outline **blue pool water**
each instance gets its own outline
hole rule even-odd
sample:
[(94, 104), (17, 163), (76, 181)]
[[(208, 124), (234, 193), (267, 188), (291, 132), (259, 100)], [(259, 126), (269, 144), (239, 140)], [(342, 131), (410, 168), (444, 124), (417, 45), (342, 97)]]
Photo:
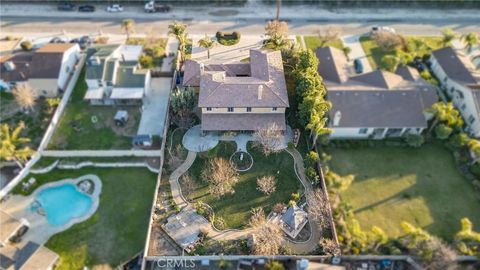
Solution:
[(67, 223), (72, 219), (84, 216), (91, 209), (93, 201), (91, 197), (77, 190), (76, 186), (72, 184), (65, 184), (63, 185), (47, 188), (41, 191), (36, 195), (36, 199), (40, 204), (46, 214), (48, 223), (53, 226), (61, 226)]

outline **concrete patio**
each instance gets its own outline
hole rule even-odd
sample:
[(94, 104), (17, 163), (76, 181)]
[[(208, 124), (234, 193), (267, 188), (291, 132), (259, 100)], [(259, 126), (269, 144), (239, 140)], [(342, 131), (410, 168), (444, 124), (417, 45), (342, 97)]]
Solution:
[(151, 78), (151, 88), (146, 94), (143, 101), (143, 110), (137, 134), (148, 135), (157, 135), (161, 136), (163, 134), (165, 119), (168, 112), (168, 101), (170, 93), (171, 85), (171, 78), (167, 77), (163, 78)]

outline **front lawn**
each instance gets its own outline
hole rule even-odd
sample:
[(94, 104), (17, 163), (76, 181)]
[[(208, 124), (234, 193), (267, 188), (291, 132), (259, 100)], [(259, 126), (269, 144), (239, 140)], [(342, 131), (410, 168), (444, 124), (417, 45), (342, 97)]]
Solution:
[(95, 174), (101, 179), (103, 185), (99, 207), (95, 214), (86, 221), (75, 225), (69, 229), (50, 238), (46, 246), (60, 255), (60, 265), (55, 269), (82, 269), (84, 265), (89, 267), (96, 266), (101, 266), (105, 269), (112, 269), (119, 264), (129, 259), (143, 249), (145, 242), (157, 176), (146, 169), (136, 168), (104, 168), (87, 168), (79, 170), (57, 170), (41, 175), (32, 175), (40, 184), (67, 178), (75, 178), (87, 174)]
[[(136, 135), (137, 130), (141, 115), (138, 106), (128, 106), (124, 107), (118, 106), (93, 106), (82, 99), (87, 91), (87, 85), (84, 78), (85, 74), (84, 69), (79, 77), (69, 102), (50, 142), (48, 148), (54, 150), (98, 150), (103, 149), (107, 150), (116, 149), (130, 149), (132, 146), (132, 136)], [(127, 110), (129, 114), (129, 119), (126, 127), (116, 127), (113, 119), (117, 110)]]
[(332, 157), (331, 166), (332, 170), (342, 175), (354, 174), (355, 179), (352, 185), (342, 193), (343, 200), (351, 204), (356, 217), (364, 229), (369, 229), (375, 225), (381, 227), (389, 236), (400, 236), (403, 232), (400, 226), (401, 221), (407, 221), (445, 239), (451, 239), (459, 229), (460, 218), (467, 217), (475, 224), (480, 224), (480, 202), (471, 185), (456, 169), (451, 153), (440, 144), (427, 144), (418, 149), (385, 146), (372, 148), (330, 149)]
[[(306, 48), (315, 51), (317, 48), (330, 46), (333, 47), (343, 50), (344, 46), (344, 45), (341, 39), (337, 39), (335, 40), (322, 45), (321, 41), (320, 40), (317, 36), (304, 36), (304, 40), (305, 42)], [(300, 38), (298, 36), (297, 40)]]
[[(383, 65), (381, 60), (383, 56), (388, 55), (395, 55), (395, 51), (388, 52), (384, 51), (377, 45), (376, 41), (369, 37), (364, 36), (360, 38), (360, 42), (365, 53), (373, 70), (380, 69), (385, 69), (384, 65)], [(422, 39), (426, 46), (422, 50), (417, 52), (418, 56), (422, 57), (427, 54), (430, 54), (432, 51), (443, 47), (441, 37), (427, 36), (405, 36), (406, 42), (410, 41), (414, 39)]]
[[(234, 186), (235, 194), (225, 196), (220, 199), (216, 198), (209, 193), (208, 184), (202, 180), (200, 176), (208, 157), (203, 154), (199, 155), (188, 172), (197, 185), (196, 191), (188, 197), (195, 201), (202, 201), (210, 205), (214, 210), (216, 217), (220, 217), (224, 219), (228, 228), (243, 228), (249, 221), (251, 208), (262, 207), (266, 214), (270, 212), (274, 204), (279, 203), (288, 203), (293, 192), (302, 192), (303, 187), (295, 175), (293, 159), (288, 153), (284, 151), (278, 154), (274, 154), (266, 157), (254, 148), (249, 147), (248, 151), (253, 157), (254, 162), (252, 168), (246, 172), (240, 173), (240, 181)], [(267, 175), (274, 175), (277, 180), (276, 191), (269, 196), (265, 195), (257, 190), (256, 178)], [(208, 152), (208, 156), (212, 157), (216, 156), (220, 156), (228, 159), (235, 150), (235, 144), (231, 143), (221, 142), (217, 147)]]

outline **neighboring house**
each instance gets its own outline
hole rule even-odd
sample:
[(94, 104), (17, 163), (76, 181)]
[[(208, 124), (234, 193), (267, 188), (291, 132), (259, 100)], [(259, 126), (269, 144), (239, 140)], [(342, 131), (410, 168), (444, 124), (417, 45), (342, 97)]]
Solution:
[(199, 88), (199, 97), (198, 106), (201, 110), (201, 131), (242, 131), (251, 132), (275, 123), (279, 130), (286, 131), (285, 110), (289, 105), (281, 55), (280, 51), (253, 49), (250, 52), (250, 63), (243, 63), (239, 62), (226, 64), (202, 63), (192, 60), (186, 60), (183, 85)]
[(16, 84), (28, 82), (33, 88), (37, 90), (39, 96), (54, 97), (64, 90), (71, 74), (73, 74), (75, 66), (80, 58), (80, 47), (76, 44), (67, 43), (63, 44), (47, 44), (35, 51), (31, 52), (20, 52), (3, 56), (0, 60), (1, 69), (0, 74), (0, 87), (5, 88), (8, 90), (14, 88)]
[(361, 139), (366, 138), (381, 139), (389, 137), (401, 137), (411, 133), (416, 134), (421, 134), (423, 130), (427, 128), (429, 115), (425, 113), (425, 109), (429, 108), (437, 101), (436, 88), (421, 78), (417, 70), (406, 66), (399, 67), (395, 73), (379, 70), (357, 75), (350, 71), (344, 54), (341, 50), (331, 47), (325, 47), (315, 50), (320, 63), (318, 70), (328, 91), (328, 99), (332, 104), (332, 108), (329, 113), (330, 120), (329, 127), (333, 129), (331, 138), (336, 139), (348, 138)]
[(83, 99), (90, 101), (91, 105), (137, 105), (141, 104), (146, 92), (149, 91), (151, 77), (149, 69), (141, 69), (138, 60), (143, 51), (143, 46), (131, 45), (103, 45), (90, 48), (87, 52), (87, 64), (85, 78), (88, 89)]
[(452, 100), (453, 103), (461, 113), (467, 126), (466, 131), (471, 135), (480, 139), (480, 72), (478, 72), (468, 58), (460, 52), (457, 52), (450, 47), (446, 47), (433, 52), (430, 59), (431, 63), (431, 68)]

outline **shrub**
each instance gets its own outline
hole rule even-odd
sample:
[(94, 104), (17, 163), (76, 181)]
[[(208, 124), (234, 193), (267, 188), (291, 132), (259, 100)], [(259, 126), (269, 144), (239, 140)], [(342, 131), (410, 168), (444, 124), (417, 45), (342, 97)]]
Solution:
[(414, 134), (408, 134), (406, 137), (406, 142), (409, 146), (414, 147), (420, 147), (424, 142), (425, 141), (423, 136), (422, 135)]
[(142, 54), (139, 58), (139, 62), (142, 68), (153, 68), (155, 66), (153, 58), (151, 56), (144, 54)]
[(237, 44), (240, 40), (240, 38), (241, 36), (239, 32), (235, 31), (231, 33), (224, 33), (220, 31), (219, 30), (216, 34), (217, 41), (222, 45), (227, 46), (231, 46)]
[(216, 217), (214, 220), (213, 224), (215, 228), (217, 228), (219, 230), (224, 230), (226, 228), (226, 224), (223, 218), (220, 217)]
[(22, 41), (20, 45), (21, 47), (24, 51), (31, 51), (33, 48), (33, 44), (29, 41), (24, 41), (23, 43)]
[(451, 134), (453, 131), (454, 130), (450, 127), (444, 124), (439, 124), (435, 129), (435, 134), (438, 139), (443, 140), (447, 139)]
[(300, 194), (297, 192), (295, 192), (291, 194), (292, 200), (294, 201), (298, 201), (300, 198)]

